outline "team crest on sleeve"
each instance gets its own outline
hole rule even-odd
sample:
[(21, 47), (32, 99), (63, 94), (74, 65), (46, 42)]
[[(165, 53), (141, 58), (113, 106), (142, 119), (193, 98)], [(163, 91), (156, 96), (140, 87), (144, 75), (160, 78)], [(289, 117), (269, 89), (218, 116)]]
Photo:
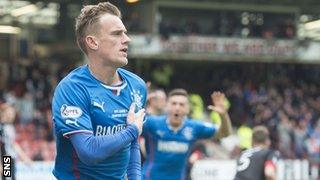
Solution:
[(143, 97), (140, 92), (139, 90), (133, 90), (131, 93), (131, 98), (134, 103), (141, 109), (143, 105), (142, 101), (142, 97)]
[(77, 118), (81, 116), (82, 115), (82, 111), (79, 107), (75, 106), (69, 106), (65, 104), (63, 104), (60, 109), (61, 115), (64, 118)]
[(186, 139), (191, 140), (193, 137), (193, 129), (189, 127), (186, 127), (182, 132), (182, 133), (185, 137)]

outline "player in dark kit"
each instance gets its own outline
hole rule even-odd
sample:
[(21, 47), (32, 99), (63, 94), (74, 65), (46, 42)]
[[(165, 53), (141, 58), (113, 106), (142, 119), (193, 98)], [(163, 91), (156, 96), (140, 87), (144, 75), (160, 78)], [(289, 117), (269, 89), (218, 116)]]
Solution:
[(269, 149), (270, 144), (269, 133), (266, 127), (262, 126), (258, 126), (253, 129), (252, 141), (253, 143), (253, 148), (247, 150), (243, 152), (237, 162), (237, 172), (234, 180), (276, 180), (276, 162), (279, 156), (277, 152)]

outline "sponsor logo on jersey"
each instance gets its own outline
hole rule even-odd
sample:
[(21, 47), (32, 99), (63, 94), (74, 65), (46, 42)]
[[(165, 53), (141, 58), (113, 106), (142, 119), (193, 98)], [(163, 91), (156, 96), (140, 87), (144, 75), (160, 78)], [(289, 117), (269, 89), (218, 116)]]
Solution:
[(106, 102), (99, 103), (95, 101), (93, 101), (93, 106), (100, 108), (103, 112), (105, 112), (104, 107), (104, 103)]
[(60, 109), (61, 115), (64, 118), (77, 118), (81, 116), (82, 115), (82, 111), (79, 107), (75, 106), (69, 106), (65, 104), (64, 103)]
[(133, 90), (131, 93), (131, 98), (132, 100), (136, 105), (140, 110), (143, 106), (142, 99), (143, 96), (140, 94), (140, 91)]
[(175, 141), (158, 141), (158, 151), (166, 152), (177, 153), (185, 153), (187, 152), (189, 147), (188, 143), (179, 142)]
[(111, 116), (113, 118), (120, 118), (127, 117), (128, 113), (128, 110), (126, 109), (117, 109), (113, 110), (113, 112)]
[(112, 135), (118, 132), (123, 130), (124, 128), (125, 130), (126, 124), (117, 124), (119, 125), (109, 126), (104, 126), (98, 125), (96, 129), (96, 136)]

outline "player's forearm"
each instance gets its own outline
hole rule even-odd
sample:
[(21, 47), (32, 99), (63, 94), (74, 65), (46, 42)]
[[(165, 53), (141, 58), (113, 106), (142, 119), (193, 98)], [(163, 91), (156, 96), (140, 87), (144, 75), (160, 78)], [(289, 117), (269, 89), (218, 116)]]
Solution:
[(138, 140), (136, 139), (131, 143), (130, 154), (130, 159), (128, 167), (127, 174), (129, 180), (140, 180), (141, 178), (141, 159), (139, 145)]
[(146, 148), (144, 136), (143, 138), (142, 135), (139, 139), (139, 143), (141, 155), (145, 158), (146, 156)]
[(75, 149), (80, 160), (84, 163), (88, 165), (93, 165), (113, 155), (124, 147), (131, 143), (135, 139), (137, 139), (139, 133), (138, 128), (134, 125), (129, 125), (126, 129), (117, 133), (113, 135), (101, 136), (95, 136), (92, 134), (79, 133), (70, 136), (71, 141)]
[(218, 132), (216, 137), (219, 139), (231, 135), (232, 131), (232, 127), (230, 117), (228, 113), (224, 113), (226, 114), (220, 115), (221, 117), (221, 125)]

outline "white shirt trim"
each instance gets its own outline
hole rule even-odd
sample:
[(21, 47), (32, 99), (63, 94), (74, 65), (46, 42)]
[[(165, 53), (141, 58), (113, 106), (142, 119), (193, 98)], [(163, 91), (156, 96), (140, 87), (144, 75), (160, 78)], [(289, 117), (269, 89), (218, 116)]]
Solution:
[(175, 127), (174, 129), (170, 124), (169, 120), (169, 116), (166, 120), (167, 127), (172, 131), (175, 133), (176, 133), (183, 128), (185, 123), (186, 117), (184, 117), (180, 126), (175, 130), (174, 131)]
[(100, 83), (101, 85), (107, 89), (114, 90), (116, 90), (117, 94), (117, 96), (120, 95), (121, 90), (125, 88), (127, 86), (127, 82), (125, 81), (122, 82), (124, 83), (120, 86), (109, 86), (102, 83)]
[(76, 131), (71, 131), (63, 134), (63, 136), (67, 138), (71, 135), (77, 133), (85, 132), (88, 133), (93, 134), (93, 132), (89, 130), (74, 130)]

